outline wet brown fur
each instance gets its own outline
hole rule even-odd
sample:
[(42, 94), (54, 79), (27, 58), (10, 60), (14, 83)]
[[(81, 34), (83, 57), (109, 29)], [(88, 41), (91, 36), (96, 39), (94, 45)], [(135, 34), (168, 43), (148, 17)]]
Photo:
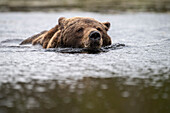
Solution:
[[(57, 25), (48, 31), (44, 31), (25, 40), (21, 43), (21, 45), (24, 44), (32, 43), (34, 45), (39, 44), (43, 46), (43, 48), (47, 48), (66, 47), (87, 48), (93, 48), (93, 43), (97, 43), (96, 46), (96, 48), (100, 48), (102, 46), (106, 46), (111, 44), (111, 39), (108, 35), (107, 32), (110, 26), (110, 23), (108, 22), (102, 23), (92, 18), (76, 17), (65, 19), (67, 18), (61, 17), (58, 21), (58, 25)], [(100, 34), (102, 38), (97, 42), (92, 42), (89, 38), (89, 33), (93, 31), (98, 31)]]

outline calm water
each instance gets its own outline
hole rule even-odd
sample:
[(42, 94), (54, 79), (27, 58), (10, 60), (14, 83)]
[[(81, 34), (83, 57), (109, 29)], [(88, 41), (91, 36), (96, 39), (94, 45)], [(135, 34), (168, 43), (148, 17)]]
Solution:
[[(41, 13), (33, 12), (35, 13), (0, 13), (0, 113), (84, 113), (170, 113), (170, 14), (162, 13), (144, 13), (112, 14), (102, 14), (82, 12)], [(113, 43), (121, 43), (127, 45), (124, 47), (111, 49), (107, 52), (101, 52), (96, 54), (78, 53), (63, 53), (52, 50), (45, 50), (38, 46), (24, 45), (26, 46), (19, 46), (20, 42), (31, 35), (52, 27), (57, 23), (57, 19), (62, 16), (66, 17), (81, 16), (92, 17), (102, 22), (108, 21), (111, 22), (111, 28), (108, 33), (112, 38)]]

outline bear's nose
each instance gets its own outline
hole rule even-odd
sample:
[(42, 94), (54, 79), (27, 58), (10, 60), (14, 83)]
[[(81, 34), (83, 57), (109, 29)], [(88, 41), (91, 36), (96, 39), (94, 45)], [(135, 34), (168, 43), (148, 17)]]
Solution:
[(92, 31), (89, 36), (90, 39), (100, 40), (101, 38), (101, 36), (99, 32), (97, 31)]

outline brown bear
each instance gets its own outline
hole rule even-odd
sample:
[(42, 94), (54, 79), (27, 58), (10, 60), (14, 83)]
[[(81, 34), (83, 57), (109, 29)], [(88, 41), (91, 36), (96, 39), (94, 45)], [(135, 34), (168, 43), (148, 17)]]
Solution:
[(76, 17), (68, 18), (60, 17), (58, 21), (58, 25), (48, 31), (44, 31), (29, 38), (25, 40), (21, 43), (21, 45), (24, 44), (32, 43), (33, 45), (38, 44), (42, 45), (44, 49), (45, 48), (48, 48), (65, 47), (79, 48), (98, 49), (102, 47), (102, 46), (106, 46), (111, 45), (111, 39), (108, 35), (107, 32), (110, 27), (110, 23), (108, 22), (102, 23), (92, 18), (86, 17)]

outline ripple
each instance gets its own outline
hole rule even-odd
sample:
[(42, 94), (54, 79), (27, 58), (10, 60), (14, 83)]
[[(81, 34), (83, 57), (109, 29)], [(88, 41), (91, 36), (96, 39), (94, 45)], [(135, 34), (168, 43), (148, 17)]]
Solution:
[(91, 50), (83, 48), (50, 48), (44, 51), (49, 52), (53, 52), (68, 53), (93, 53), (108, 52), (110, 50), (122, 49), (125, 45), (126, 44), (122, 44), (116, 43), (118, 44), (113, 44), (109, 46), (103, 47), (101, 49)]

